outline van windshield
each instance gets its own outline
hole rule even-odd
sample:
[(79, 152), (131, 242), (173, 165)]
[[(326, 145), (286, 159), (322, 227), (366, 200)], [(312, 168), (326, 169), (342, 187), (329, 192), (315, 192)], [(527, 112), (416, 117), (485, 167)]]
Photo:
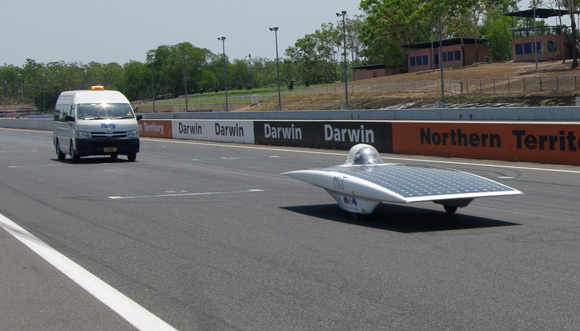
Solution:
[(94, 104), (78, 104), (77, 109), (78, 119), (88, 120), (120, 118), (131, 118), (135, 117), (129, 104), (123, 103), (96, 103)]

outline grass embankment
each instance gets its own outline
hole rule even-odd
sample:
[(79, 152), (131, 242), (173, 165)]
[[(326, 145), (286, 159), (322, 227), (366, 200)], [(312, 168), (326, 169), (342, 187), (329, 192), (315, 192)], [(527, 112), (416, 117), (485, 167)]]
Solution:
[[(441, 98), (440, 92), (396, 93), (382, 91), (362, 92), (357, 92), (357, 87), (361, 87), (365, 84), (423, 81), (435, 81), (440, 80), (440, 70), (401, 74), (353, 82), (349, 82), (349, 109), (375, 109), (403, 107), (411, 107), (415, 108), (433, 105)], [(457, 69), (444, 69), (444, 77), (445, 81), (504, 80), (509, 78), (515, 80), (526, 78), (557, 76), (571, 76), (580, 75), (580, 69), (571, 69), (571, 59), (564, 64), (560, 61), (540, 62), (537, 71), (534, 63), (517, 63), (511, 62), (487, 64), (479, 64)], [(497, 93), (466, 93), (462, 94), (450, 93), (446, 94), (446, 106), (478, 106), (482, 107), (495, 105), (532, 106), (570, 106), (575, 105), (575, 96), (580, 95), (570, 86), (559, 86), (563, 91), (555, 91), (550, 87), (540, 91), (506, 93), (505, 86), (498, 89)], [(329, 110), (340, 109), (344, 101), (344, 95), (338, 87), (336, 93), (325, 93), (323, 88), (321, 94), (303, 95), (282, 95), (282, 110)], [(275, 109), (278, 104), (277, 96), (273, 98), (273, 89), (258, 89), (249, 91), (231, 91), (229, 95), (244, 94), (248, 95), (247, 103), (253, 93), (260, 96), (260, 104), (243, 108), (236, 111), (270, 111)], [(193, 98), (188, 102), (196, 102), (195, 99), (215, 96), (210, 94)], [(570, 80), (560, 84), (570, 84)], [(219, 99), (211, 102), (220, 103)], [(205, 103), (200, 99), (198, 103)]]

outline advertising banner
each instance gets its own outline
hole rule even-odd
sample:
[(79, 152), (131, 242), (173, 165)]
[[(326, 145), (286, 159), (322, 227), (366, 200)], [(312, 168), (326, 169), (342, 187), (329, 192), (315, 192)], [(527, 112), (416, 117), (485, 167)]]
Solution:
[(255, 144), (286, 146), (311, 147), (334, 149), (350, 149), (354, 144), (362, 143), (373, 145), (380, 152), (384, 152), (388, 153), (392, 152), (392, 140), (391, 123), (387, 122), (340, 121), (254, 121)]
[(432, 123), (426, 122), (422, 123), (396, 122), (392, 126), (394, 143), (393, 148), (394, 153), (411, 154), (417, 154), (503, 160), (580, 165), (580, 124), (528, 123), (466, 123), (462, 122)]
[(254, 144), (254, 128), (251, 121), (226, 121), (204, 120), (173, 120), (173, 138), (178, 139), (201, 140), (208, 141)]
[(170, 138), (172, 138), (172, 125), (171, 120), (138, 120), (139, 130), (140, 137)]

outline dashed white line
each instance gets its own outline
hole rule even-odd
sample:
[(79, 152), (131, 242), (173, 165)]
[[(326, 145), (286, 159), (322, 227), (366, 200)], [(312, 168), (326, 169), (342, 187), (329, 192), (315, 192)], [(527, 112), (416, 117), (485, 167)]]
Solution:
[(9, 169), (28, 168), (48, 167), (56, 167), (69, 166), (69, 164), (47, 164), (45, 165), (18, 165), (8, 166)]
[(154, 195), (150, 195), (128, 196), (109, 196), (108, 198), (113, 200), (128, 199), (152, 198), (169, 197), (193, 196), (208, 195), (213, 195), (234, 194), (247, 193), (260, 192), (264, 191), (260, 189), (247, 189), (249, 190), (240, 191), (218, 192), (200, 192), (194, 193), (196, 192), (180, 193), (170, 193)]
[(170, 325), (100, 279), (56, 250), (15, 223), (11, 220), (0, 214), (0, 226), (9, 233), (80, 286), (139, 330), (177, 330)]

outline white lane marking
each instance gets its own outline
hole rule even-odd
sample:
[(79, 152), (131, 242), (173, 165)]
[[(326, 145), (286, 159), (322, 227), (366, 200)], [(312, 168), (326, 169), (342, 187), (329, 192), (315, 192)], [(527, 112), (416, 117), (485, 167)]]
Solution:
[(382, 158), (391, 159), (409, 161), (413, 161), (431, 163), (453, 164), (457, 165), (480, 166), (484, 167), (501, 168), (513, 169), (524, 170), (530, 170), (551, 172), (574, 173), (580, 174), (580, 170), (551, 169), (547, 168), (528, 167), (520, 166), (499, 165), (491, 164), (474, 163), (466, 162), (449, 161), (429, 160), (424, 160), (408, 158), (386, 157)]
[[(404, 161), (409, 161), (429, 163), (435, 163), (448, 164), (463, 165), (513, 169), (524, 170), (530, 170), (551, 172), (572, 173), (580, 174), (580, 170), (575, 170), (555, 169), (531, 167), (518, 166), (500, 165), (452, 161), (430, 160), (425, 160), (410, 158), (394, 157), (386, 156), (382, 159), (390, 159)], [(346, 157), (348, 153), (337, 153), (314, 151), (295, 150), (291, 149), (276, 148), (252, 146), (228, 145), (223, 145), (215, 143), (206, 143), (174, 140), (173, 143), (188, 144), (210, 146), (226, 148), (247, 149), (252, 149), (272, 151), (277, 151), (308, 154), (329, 155)], [(165, 140), (158, 140), (149, 138), (146, 140), (161, 142), (168, 142)]]
[(25, 165), (17, 166), (19, 165), (8, 166), (8, 168), (12, 169), (25, 168), (29, 168), (48, 167), (54, 167), (71, 166), (68, 164), (47, 164), (45, 165)]
[(176, 330), (176, 329), (100, 279), (27, 231), (0, 213), (0, 226), (9, 233), (68, 277), (139, 330)]
[(126, 199), (154, 198), (165, 197), (174, 197), (189, 196), (212, 195), (235, 194), (243, 193), (264, 192), (264, 190), (258, 189), (250, 189), (242, 191), (219, 192), (215, 192), (185, 193), (171, 193), (155, 195), (128, 196), (109, 196), (108, 198), (113, 200)]

